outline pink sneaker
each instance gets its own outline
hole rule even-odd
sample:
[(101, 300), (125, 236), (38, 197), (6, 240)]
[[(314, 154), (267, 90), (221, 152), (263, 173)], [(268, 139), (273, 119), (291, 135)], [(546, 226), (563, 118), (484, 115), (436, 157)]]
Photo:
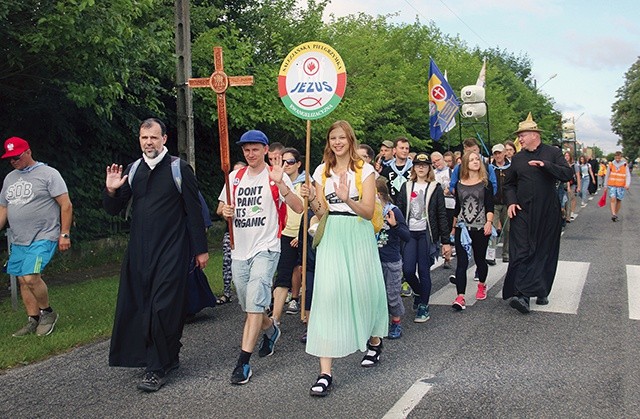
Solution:
[(478, 285), (476, 296), (476, 299), (479, 300), (484, 300), (487, 298), (486, 289), (486, 285), (487, 284), (479, 282)]
[(458, 295), (454, 301), (452, 305), (452, 308), (459, 311), (466, 309), (466, 303), (463, 295)]

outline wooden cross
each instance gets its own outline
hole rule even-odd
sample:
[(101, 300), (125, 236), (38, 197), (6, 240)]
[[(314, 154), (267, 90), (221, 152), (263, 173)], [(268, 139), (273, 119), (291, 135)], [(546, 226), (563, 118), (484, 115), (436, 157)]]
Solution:
[[(188, 82), (189, 87), (194, 88), (210, 87), (217, 95), (217, 104), (221, 165), (225, 177), (226, 201), (231, 204), (230, 186), (228, 176), (231, 170), (230, 163), (227, 114), (226, 101), (226, 90), (231, 86), (250, 86), (254, 84), (254, 80), (253, 76), (235, 76), (229, 77), (224, 71), (223, 54), (222, 47), (217, 46), (213, 48), (214, 58), (214, 71), (209, 78), (190, 78)], [(229, 218), (228, 223), (231, 247), (234, 248), (232, 221)]]

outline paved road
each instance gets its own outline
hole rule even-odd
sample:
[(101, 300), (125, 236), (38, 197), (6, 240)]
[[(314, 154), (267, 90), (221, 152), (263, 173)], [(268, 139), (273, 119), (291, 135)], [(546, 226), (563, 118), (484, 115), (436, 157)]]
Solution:
[[(320, 418), (367, 418), (396, 417), (534, 417), (638, 417), (640, 409), (640, 321), (640, 253), (638, 249), (640, 227), (640, 181), (635, 175), (630, 195), (626, 198), (619, 223), (611, 222), (608, 208), (597, 208), (597, 196), (566, 229), (561, 243), (561, 261), (550, 305), (525, 316), (512, 309), (499, 297), (505, 266), (490, 267), (488, 300), (476, 302), (470, 297), (468, 310), (459, 314), (449, 307), (454, 291), (446, 277), (452, 272), (437, 268), (433, 270), (432, 320), (424, 324), (415, 324), (407, 317), (403, 339), (392, 341), (386, 340), (382, 363), (374, 369), (360, 368), (361, 353), (336, 361), (334, 391), (325, 399), (310, 398), (307, 392), (317, 374), (317, 360), (306, 354), (298, 339), (304, 328), (292, 315), (284, 319), (283, 335), (272, 358), (252, 357), (254, 376), (249, 384), (238, 388), (228, 381), (239, 350), (243, 315), (235, 303), (204, 312), (197, 322), (186, 327), (180, 369), (170, 376), (170, 381), (159, 393), (147, 394), (135, 390), (143, 370), (107, 367), (108, 342), (90, 345), (40, 363), (16, 369), (0, 376), (0, 417), (23, 418), (113, 417)], [(471, 280), (467, 294), (473, 294), (476, 286)], [(405, 299), (408, 312), (412, 313), (410, 299)]]

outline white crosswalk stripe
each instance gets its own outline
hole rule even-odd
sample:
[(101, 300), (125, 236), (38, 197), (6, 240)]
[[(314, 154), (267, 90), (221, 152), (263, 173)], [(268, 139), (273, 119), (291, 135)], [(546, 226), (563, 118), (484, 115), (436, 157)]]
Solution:
[(629, 319), (636, 320), (640, 320), (640, 266), (634, 265), (626, 265), (627, 283), (629, 315)]
[[(545, 306), (539, 306), (535, 304), (535, 298), (531, 298), (531, 309), (535, 311), (568, 314), (577, 314), (580, 300), (589, 269), (590, 264), (585, 262), (559, 261), (553, 287), (549, 297), (550, 303)], [(497, 298), (502, 298), (502, 289), (493, 289), (498, 282), (501, 286), (508, 267), (508, 263), (503, 263), (498, 259), (495, 266), (490, 266), (486, 282), (488, 295), (493, 295)], [(454, 285), (448, 284), (431, 295), (430, 304), (439, 305), (451, 305), (456, 296), (456, 289)], [(475, 295), (477, 282), (473, 281), (475, 265), (467, 270), (467, 291), (465, 296), (466, 306), (472, 306), (477, 302)], [(640, 301), (640, 265), (636, 271), (634, 293), (636, 301)], [(640, 304), (637, 308), (637, 318), (640, 319)], [(631, 293), (631, 285), (629, 288)]]
[[(432, 295), (429, 302), (436, 305), (451, 305), (457, 295), (456, 289), (455, 285), (449, 284), (442, 288)], [(494, 266), (490, 266), (486, 282), (487, 288), (489, 290), (499, 281), (503, 278), (506, 273), (508, 265), (498, 260)], [(475, 297), (477, 282), (473, 281), (475, 266), (473, 266), (467, 270), (467, 291), (465, 296), (466, 306), (473, 306), (477, 301)], [(451, 274), (455, 274), (455, 270), (451, 270)]]

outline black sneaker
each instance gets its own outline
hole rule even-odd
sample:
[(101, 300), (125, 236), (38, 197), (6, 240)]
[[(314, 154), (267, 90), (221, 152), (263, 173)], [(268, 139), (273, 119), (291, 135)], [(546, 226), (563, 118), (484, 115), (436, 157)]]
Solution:
[(267, 334), (263, 334), (262, 341), (259, 350), (259, 357), (266, 357), (272, 355), (274, 352), (275, 345), (281, 334), (280, 329), (274, 319), (273, 326), (275, 330), (270, 339)]
[(146, 372), (142, 380), (137, 386), (138, 389), (147, 392), (154, 392), (159, 390), (166, 382), (166, 376), (161, 377), (158, 373), (154, 372)]
[(231, 383), (237, 385), (242, 385), (248, 383), (252, 375), (252, 371), (249, 364), (243, 364), (241, 365), (237, 365), (234, 370), (231, 377)]

